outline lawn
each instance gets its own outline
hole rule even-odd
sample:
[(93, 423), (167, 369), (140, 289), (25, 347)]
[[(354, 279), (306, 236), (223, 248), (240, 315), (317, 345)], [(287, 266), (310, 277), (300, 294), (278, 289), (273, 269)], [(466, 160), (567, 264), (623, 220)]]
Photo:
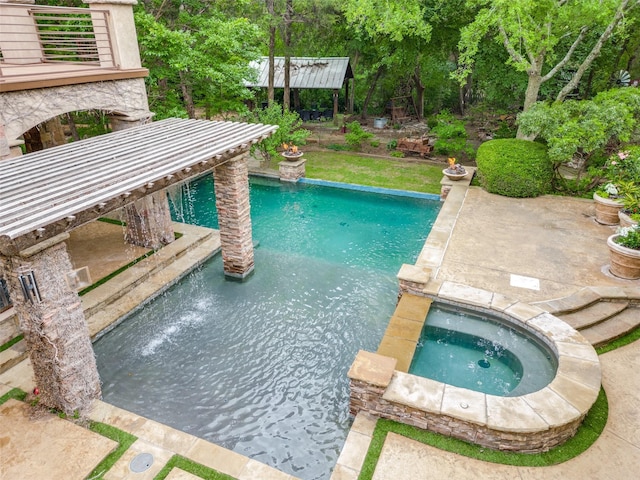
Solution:
[(385, 159), (361, 156), (356, 153), (346, 152), (305, 152), (306, 165), (306, 177), (316, 179), (370, 186), (412, 191), (424, 193), (440, 194), (440, 182), (442, 178), (442, 167), (423, 163), (411, 163), (400, 160)]

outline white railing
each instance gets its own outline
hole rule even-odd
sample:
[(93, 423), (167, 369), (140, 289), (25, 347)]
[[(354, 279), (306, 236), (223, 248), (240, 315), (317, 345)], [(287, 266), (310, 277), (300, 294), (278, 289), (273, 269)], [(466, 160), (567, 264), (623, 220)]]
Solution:
[(109, 11), (80, 8), (49, 7), (11, 4), (0, 4), (0, 67), (14, 65), (29, 65), (47, 63), (58, 63), (115, 68), (119, 67), (114, 51), (109, 25)]

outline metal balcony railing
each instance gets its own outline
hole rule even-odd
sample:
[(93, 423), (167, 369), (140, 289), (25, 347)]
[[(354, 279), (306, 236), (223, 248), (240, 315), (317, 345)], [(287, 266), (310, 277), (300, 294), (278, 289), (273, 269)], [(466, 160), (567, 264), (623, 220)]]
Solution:
[(67, 65), (90, 66), (109, 68), (118, 68), (118, 62), (114, 55), (114, 47), (109, 29), (109, 12), (94, 9), (32, 6), (26, 5), (2, 4), (0, 19), (0, 75), (5, 75), (10, 71), (8, 67), (58, 63)]

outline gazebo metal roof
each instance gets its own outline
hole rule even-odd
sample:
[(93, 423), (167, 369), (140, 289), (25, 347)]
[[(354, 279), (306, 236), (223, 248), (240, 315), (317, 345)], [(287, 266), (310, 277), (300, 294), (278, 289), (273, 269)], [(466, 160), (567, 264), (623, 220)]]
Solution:
[(37, 243), (81, 225), (154, 192), (209, 170), (250, 149), (251, 145), (271, 135), (278, 127), (270, 125), (178, 119), (168, 119), (32, 153), (0, 162), (0, 254), (13, 255)]
[[(341, 89), (344, 83), (345, 78), (353, 78), (353, 74), (348, 57), (291, 57), (290, 87), (300, 89)], [(268, 57), (262, 57), (259, 61), (251, 62), (250, 66), (258, 70), (258, 76), (256, 82), (247, 82), (246, 86), (268, 88)], [(275, 57), (274, 82), (275, 88), (284, 88), (284, 57)]]

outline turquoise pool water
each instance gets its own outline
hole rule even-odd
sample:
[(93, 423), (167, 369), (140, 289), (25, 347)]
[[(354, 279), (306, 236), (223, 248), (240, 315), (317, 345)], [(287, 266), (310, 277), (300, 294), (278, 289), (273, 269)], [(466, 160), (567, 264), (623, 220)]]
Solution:
[(552, 381), (556, 374), (557, 364), (555, 357), (547, 347), (532, 336), (509, 325), (500, 319), (479, 315), (463, 310), (457, 310), (440, 306), (432, 306), (426, 320), (409, 372), (421, 376), (456, 386), (499, 396), (515, 396), (522, 395), (542, 389)]
[[(95, 348), (105, 401), (193, 434), (273, 466), (305, 480), (329, 478), (351, 424), (348, 409), (349, 388), (346, 373), (359, 349), (375, 351), (395, 306), (398, 288), (396, 274), (403, 263), (414, 263), (441, 205), (438, 201), (397, 197), (308, 185), (285, 184), (255, 177), (250, 183), (256, 272), (246, 282), (225, 281), (219, 255), (96, 342)], [(175, 202), (178, 220), (213, 227), (217, 226), (212, 181), (208, 177), (190, 184), (185, 195)]]

